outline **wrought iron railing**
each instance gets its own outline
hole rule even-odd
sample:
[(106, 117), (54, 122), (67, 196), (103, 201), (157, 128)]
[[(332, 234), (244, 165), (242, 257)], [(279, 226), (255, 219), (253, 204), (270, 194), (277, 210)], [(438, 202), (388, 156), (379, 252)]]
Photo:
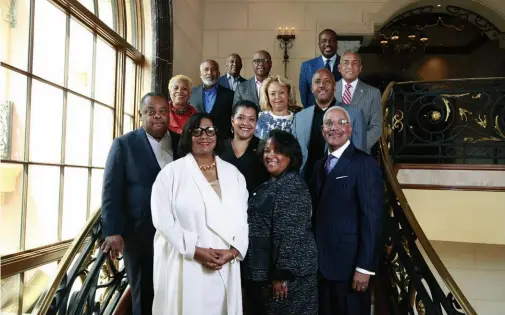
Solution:
[[(475, 311), (454, 280), (431, 245), (415, 217), (406, 199), (394, 174), (390, 151), (393, 136), (384, 131), (381, 140), (380, 160), (383, 171), (385, 186), (385, 209), (384, 250), (381, 261), (379, 274), (381, 275), (383, 294), (388, 300), (387, 307), (387, 313), (391, 315), (417, 314), (422, 315), (440, 315), (444, 314), (453, 315), (459, 314), (476, 315)], [(386, 117), (387, 106), (394, 97), (394, 83), (390, 83), (383, 96), (383, 109)], [(439, 283), (433, 273), (437, 274), (444, 283)], [(385, 118), (383, 129), (387, 131), (388, 125)], [(431, 269), (428, 263), (434, 266)]]
[(99, 249), (102, 236), (102, 231), (99, 210), (90, 219), (80, 235), (75, 239), (59, 265), (57, 275), (54, 281), (36, 305), (33, 314), (57, 314), (61, 315), (100, 314), (112, 314), (128, 284), (126, 277), (124, 265), (121, 259), (113, 261)]
[(426, 82), (408, 82), (396, 83), (390, 91), (387, 101), (387, 120), (391, 122), (389, 126), (389, 141), (391, 157), (395, 163), (478, 164), (505, 164), (505, 78), (484, 78), (480, 79), (463, 79)]

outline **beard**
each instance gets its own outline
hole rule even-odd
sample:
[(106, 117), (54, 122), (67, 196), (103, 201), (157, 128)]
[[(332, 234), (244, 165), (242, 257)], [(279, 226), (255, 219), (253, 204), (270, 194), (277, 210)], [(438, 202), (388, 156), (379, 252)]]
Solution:
[(217, 79), (209, 80), (203, 77), (201, 77), (201, 79), (204, 85), (209, 86), (213, 86), (217, 83)]

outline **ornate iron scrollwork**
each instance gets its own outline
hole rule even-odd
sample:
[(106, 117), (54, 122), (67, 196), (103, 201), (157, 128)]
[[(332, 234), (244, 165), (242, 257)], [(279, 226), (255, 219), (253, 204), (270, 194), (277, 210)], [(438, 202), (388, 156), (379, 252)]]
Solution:
[(390, 111), (397, 113), (392, 119), (393, 132), (389, 140), (392, 156), (396, 163), (470, 163), (479, 159), (479, 163), (496, 164), (505, 164), (505, 135), (503, 131), (505, 127), (505, 78), (491, 78), (489, 79), (469, 79), (428, 82), (401, 83), (395, 84), (387, 104)]
[(475, 13), (462, 8), (456, 6), (448, 5), (445, 10), (450, 14), (458, 17), (468, 21), (476, 26), (479, 30), (487, 35), (491, 39), (497, 39), (502, 34), (495, 25), (483, 17)]

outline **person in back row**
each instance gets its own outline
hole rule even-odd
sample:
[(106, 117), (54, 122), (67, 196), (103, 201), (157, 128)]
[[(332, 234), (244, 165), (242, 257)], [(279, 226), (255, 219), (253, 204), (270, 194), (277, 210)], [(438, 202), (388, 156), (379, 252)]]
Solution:
[(253, 69), (255, 75), (250, 79), (240, 84), (235, 91), (233, 102), (234, 104), (241, 100), (248, 100), (253, 102), (259, 107), (259, 102), (260, 98), (261, 90), (263, 83), (269, 76), (272, 65), (272, 59), (270, 54), (266, 51), (260, 50), (253, 55), (253, 59), (252, 63)]
[(242, 61), (240, 56), (236, 53), (232, 53), (227, 57), (226, 62), (226, 74), (220, 77), (218, 83), (224, 87), (235, 91), (239, 84), (246, 81), (240, 74), (242, 67)]
[(337, 102), (334, 96), (335, 86), (335, 80), (331, 72), (327, 69), (321, 68), (314, 74), (312, 82), (312, 91), (315, 97), (316, 105), (307, 108), (295, 115), (292, 130), (302, 149), (303, 157), (303, 161), (301, 171), (301, 175), (308, 183), (313, 171), (314, 164), (327, 153), (328, 149), (322, 134), (323, 120), (323, 115), (327, 109), (337, 105), (344, 107), (349, 112), (352, 128), (351, 142), (359, 149), (366, 150), (366, 126), (363, 113), (361, 109), (347, 105), (343, 105)]
[(190, 102), (199, 113), (207, 113), (211, 115), (215, 122), (215, 126), (219, 131), (223, 139), (229, 138), (231, 135), (231, 126), (230, 119), (233, 102), (233, 91), (218, 84), (218, 79), (220, 74), (219, 70), (219, 66), (217, 62), (213, 60), (205, 60), (200, 66), (200, 76), (203, 84), (193, 88)]

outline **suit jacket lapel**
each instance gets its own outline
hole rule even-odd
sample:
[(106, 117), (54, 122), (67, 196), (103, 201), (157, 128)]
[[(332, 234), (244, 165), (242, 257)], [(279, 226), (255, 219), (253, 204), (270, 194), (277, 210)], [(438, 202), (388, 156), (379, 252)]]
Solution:
[(219, 104), (221, 104), (221, 97), (222, 97), (220, 92), (222, 87), (220, 86), (218, 86), (216, 90), (216, 96), (214, 104), (212, 108), (211, 113), (213, 113), (218, 105)]
[(308, 108), (307, 111), (306, 115), (305, 115), (302, 123), (303, 133), (304, 139), (303, 137), (303, 142), (306, 146), (308, 148), (310, 144), (310, 140), (312, 127), (312, 123), (314, 115), (315, 107), (318, 105), (313, 105)]
[(335, 95), (336, 100), (341, 103), (342, 101), (342, 80), (338, 80), (336, 84)]
[(161, 170), (159, 164), (150, 144), (145, 131), (142, 127), (137, 130), (137, 138), (141, 147), (141, 148), (145, 149), (138, 153), (144, 152), (146, 153), (145, 157), (146, 155), (147, 160), (145, 164), (153, 169), (153, 171), (159, 172)]
[(250, 85), (249, 92), (253, 94), (252, 97), (253, 98), (255, 103), (259, 105), (258, 91), (257, 88), (255, 80), (256, 80), (255, 77), (254, 77), (250, 79)]
[(343, 153), (339, 159), (337, 163), (330, 173), (327, 175), (329, 178), (333, 177), (337, 177), (346, 167), (349, 163), (353, 154), (354, 154), (355, 148), (352, 143), (351, 143)]
[(356, 105), (360, 102), (364, 92), (364, 87), (360, 80), (358, 80), (355, 91), (354, 91), (351, 102), (352, 105)]
[(203, 85), (200, 85), (195, 89), (194, 98), (196, 100), (195, 104), (192, 104), (197, 111), (198, 112), (205, 112), (205, 110), (203, 104)]
[(222, 76), (220, 82), (219, 82), (222, 86), (226, 88), (230, 88), (228, 80), (227, 75), (223, 75), (225, 76)]
[(335, 78), (338, 78), (340, 73), (339, 74), (338, 66), (340, 61), (340, 57), (337, 53), (336, 58), (334, 65), (333, 70), (332, 72)]

